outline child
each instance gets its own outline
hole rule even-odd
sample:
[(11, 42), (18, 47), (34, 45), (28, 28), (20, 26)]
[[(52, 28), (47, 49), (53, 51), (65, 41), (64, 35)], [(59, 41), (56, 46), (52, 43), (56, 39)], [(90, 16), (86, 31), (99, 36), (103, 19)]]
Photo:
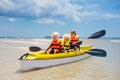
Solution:
[(52, 35), (52, 40), (50, 45), (46, 51), (44, 52), (47, 52), (49, 54), (50, 53), (51, 54), (55, 54), (60, 52), (61, 48), (61, 46), (59, 38), (59, 33), (58, 32), (54, 32)]
[(63, 52), (69, 52), (70, 50), (70, 35), (68, 34), (64, 34), (64, 35), (61, 41), (62, 48)]
[(72, 30), (73, 31), (70, 31), (71, 38), (70, 42), (71, 40), (71, 48), (75, 50), (79, 49), (80, 51), (80, 45), (79, 38), (81, 38), (77, 35), (76, 31)]

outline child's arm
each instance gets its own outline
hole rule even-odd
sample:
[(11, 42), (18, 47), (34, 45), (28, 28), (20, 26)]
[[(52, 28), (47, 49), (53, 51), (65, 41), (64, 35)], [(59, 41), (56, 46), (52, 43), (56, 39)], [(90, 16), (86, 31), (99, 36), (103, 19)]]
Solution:
[(45, 51), (46, 54), (47, 52), (51, 46), (51, 43), (49, 46)]

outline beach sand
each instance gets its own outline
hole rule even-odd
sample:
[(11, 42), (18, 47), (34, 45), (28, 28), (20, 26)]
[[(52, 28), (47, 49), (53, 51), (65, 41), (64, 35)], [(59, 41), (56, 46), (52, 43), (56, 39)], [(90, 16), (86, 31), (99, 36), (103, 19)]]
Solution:
[(29, 46), (38, 46), (44, 49), (46, 49), (50, 41), (49, 40), (39, 39), (0, 39), (0, 80), (120, 80), (120, 69), (119, 71), (120, 65), (120, 40), (84, 40), (83, 45), (92, 45), (96, 48), (103, 49), (107, 52), (107, 56), (106, 57), (102, 57), (92, 56), (79, 61), (67, 64), (56, 66), (40, 69), (33, 70), (25, 72), (22, 72), (20, 69), (20, 65), (18, 59), (21, 56), (25, 53), (29, 52)]

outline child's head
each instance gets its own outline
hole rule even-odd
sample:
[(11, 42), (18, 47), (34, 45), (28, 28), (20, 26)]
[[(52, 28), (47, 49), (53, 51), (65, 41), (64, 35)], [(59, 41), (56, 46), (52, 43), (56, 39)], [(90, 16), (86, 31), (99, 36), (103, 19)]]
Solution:
[(70, 33), (71, 37), (75, 37), (77, 34), (75, 30), (74, 30), (70, 31)]
[(63, 38), (64, 40), (65, 41), (69, 41), (70, 39), (70, 35), (68, 34), (64, 34)]
[(59, 37), (59, 33), (57, 32), (53, 32), (52, 37), (52, 39), (56, 41), (56, 39), (57, 41)]

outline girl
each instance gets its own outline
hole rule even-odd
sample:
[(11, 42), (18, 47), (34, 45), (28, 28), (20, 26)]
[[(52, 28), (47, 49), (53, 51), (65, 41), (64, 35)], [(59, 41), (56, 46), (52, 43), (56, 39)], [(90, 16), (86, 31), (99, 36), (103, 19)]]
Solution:
[(61, 46), (59, 38), (59, 33), (58, 32), (54, 32), (52, 35), (52, 40), (50, 45), (46, 51), (44, 52), (47, 52), (49, 54), (50, 53), (51, 54), (55, 54), (60, 52), (61, 50)]

